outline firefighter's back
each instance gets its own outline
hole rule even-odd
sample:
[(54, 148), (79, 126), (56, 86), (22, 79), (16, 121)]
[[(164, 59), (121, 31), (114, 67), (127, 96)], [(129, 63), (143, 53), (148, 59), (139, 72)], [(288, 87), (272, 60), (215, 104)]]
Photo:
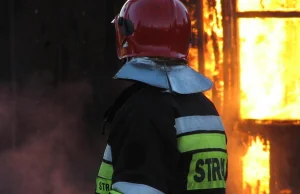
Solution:
[(150, 194), (225, 194), (227, 170), (226, 136), (222, 122), (212, 102), (201, 93), (182, 95), (147, 85), (138, 83), (124, 92), (126, 98), (121, 97), (123, 103), (117, 105), (118, 109), (113, 119), (107, 146), (99, 172), (97, 180), (96, 193), (109, 194), (112, 187), (114, 192), (119, 191), (123, 191), (118, 193), (132, 193), (137, 194), (141, 193)]
[(183, 186), (186, 194), (212, 194), (225, 194), (226, 181), (227, 177), (227, 160), (226, 137), (224, 127), (221, 119), (213, 103), (202, 93), (196, 93), (198, 94), (180, 95), (175, 95), (169, 94), (170, 104), (176, 113), (175, 116), (175, 127), (177, 138), (178, 151), (180, 152), (181, 158), (179, 166), (181, 173), (181, 179), (184, 183)]
[(148, 114), (159, 119), (161, 124), (157, 126), (157, 132), (161, 135), (160, 140), (153, 139), (153, 144), (159, 144), (163, 143), (161, 147), (163, 155), (159, 160), (163, 160), (166, 167), (165, 172), (169, 175), (163, 176), (168, 180), (160, 180), (167, 183), (169, 192), (173, 194), (177, 193), (194, 194), (225, 194), (226, 181), (227, 177), (227, 155), (226, 144), (227, 142), (224, 127), (221, 119), (213, 103), (202, 93), (190, 94), (184, 95), (176, 94), (153, 87), (146, 86), (134, 95), (127, 105), (133, 107), (138, 106), (147, 109)]

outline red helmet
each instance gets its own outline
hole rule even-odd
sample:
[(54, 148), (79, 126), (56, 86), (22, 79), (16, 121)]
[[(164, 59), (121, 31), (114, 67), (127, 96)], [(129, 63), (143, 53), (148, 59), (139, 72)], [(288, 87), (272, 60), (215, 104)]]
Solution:
[(191, 34), (191, 22), (186, 7), (178, 0), (128, 0), (123, 6), (119, 15), (114, 20), (116, 31), (117, 52), (120, 59), (131, 57), (160, 57), (176, 59), (187, 60), (187, 57), (189, 49), (189, 45)]

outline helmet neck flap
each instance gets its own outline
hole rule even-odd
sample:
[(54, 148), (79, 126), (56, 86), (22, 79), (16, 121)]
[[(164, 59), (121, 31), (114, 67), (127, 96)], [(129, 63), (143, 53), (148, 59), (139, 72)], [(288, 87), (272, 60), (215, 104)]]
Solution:
[(164, 59), (159, 58), (139, 57), (129, 59), (114, 77), (116, 79), (122, 79), (133, 80), (148, 84), (157, 87), (165, 89), (170, 92), (181, 94), (187, 94), (198, 93), (206, 91), (212, 88), (213, 84), (210, 80), (201, 74), (197, 72), (188, 66), (183, 62), (179, 61), (175, 61)]

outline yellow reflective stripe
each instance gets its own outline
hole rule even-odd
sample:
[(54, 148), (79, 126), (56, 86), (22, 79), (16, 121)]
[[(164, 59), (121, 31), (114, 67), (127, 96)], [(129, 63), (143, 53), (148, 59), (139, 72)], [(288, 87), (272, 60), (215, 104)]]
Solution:
[(199, 134), (193, 134), (180, 137), (177, 140), (178, 148), (180, 152), (186, 152), (203, 149), (222, 149), (226, 150), (226, 137), (224, 134), (214, 133), (201, 133)]
[(97, 177), (96, 180), (96, 193), (101, 194), (109, 194), (112, 187), (112, 183), (111, 179), (107, 179), (99, 177)]
[(114, 190), (112, 190), (108, 193), (111, 194), (123, 194), (119, 192)]
[(225, 178), (226, 180), (227, 164), (227, 154), (223, 152), (214, 151), (212, 152), (204, 152), (198, 153), (193, 155), (188, 176), (187, 190), (198, 190), (207, 189), (226, 188), (226, 183)]
[(98, 176), (108, 179), (112, 179), (113, 171), (113, 167), (112, 165), (107, 163), (103, 161), (101, 164), (98, 174)]

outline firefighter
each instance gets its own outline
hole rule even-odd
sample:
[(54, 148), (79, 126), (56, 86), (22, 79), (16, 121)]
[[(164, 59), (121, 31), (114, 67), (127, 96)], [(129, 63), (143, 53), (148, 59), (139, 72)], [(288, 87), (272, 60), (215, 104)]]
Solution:
[(191, 29), (191, 22), (186, 7), (178, 0), (128, 0), (122, 8), (120, 13), (113, 21), (116, 31), (117, 53), (119, 58), (125, 62), (114, 78), (135, 82), (121, 94), (106, 115), (105, 120), (111, 126), (103, 158), (96, 181), (96, 193), (103, 194), (212, 194), (225, 194), (227, 175), (227, 162), (226, 135), (222, 121), (213, 103), (202, 93), (211, 89), (213, 85), (210, 80), (192, 69), (187, 64), (187, 58), (190, 45)]

